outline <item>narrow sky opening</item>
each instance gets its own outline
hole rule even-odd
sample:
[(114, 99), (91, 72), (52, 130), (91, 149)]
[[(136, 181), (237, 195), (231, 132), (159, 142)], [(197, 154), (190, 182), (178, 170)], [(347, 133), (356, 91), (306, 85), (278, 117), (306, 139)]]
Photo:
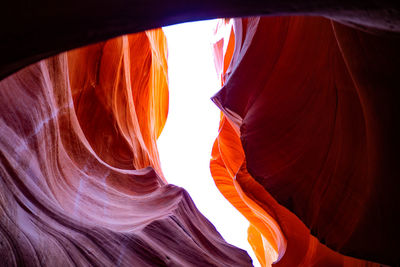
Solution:
[(227, 242), (247, 251), (252, 258), (254, 266), (260, 266), (247, 240), (247, 230), (249, 223), (222, 195), (218, 190), (211, 176), (209, 167), (212, 146), (217, 136), (220, 116), (220, 112), (210, 99), (220, 88), (220, 84), (215, 70), (212, 49), (212, 39), (217, 20), (204, 21), (180, 24), (163, 28), (168, 42), (169, 96), (170, 101), (168, 118), (164, 129), (158, 140), (158, 145), (163, 172), (168, 182), (184, 188), (189, 192), (197, 207), (214, 225)]

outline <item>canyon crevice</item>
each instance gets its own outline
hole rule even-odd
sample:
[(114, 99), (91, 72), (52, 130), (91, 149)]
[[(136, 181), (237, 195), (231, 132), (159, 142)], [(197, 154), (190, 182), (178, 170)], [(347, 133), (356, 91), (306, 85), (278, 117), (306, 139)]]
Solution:
[[(399, 118), (400, 8), (389, 1), (341, 2), (322, 1), (244, 2), (189, 1), (185, 7), (180, 1), (146, 3), (139, 1), (84, 1), (76, 7), (73, 2), (61, 0), (57, 5), (40, 0), (35, 4), (24, 1), (7, 4), (1, 17), (0, 104), (0, 265), (8, 266), (252, 266), (252, 261), (246, 252), (225, 242), (212, 224), (199, 212), (185, 189), (169, 184), (162, 171), (156, 142), (166, 122), (169, 102), (167, 52), (166, 39), (161, 29), (150, 29), (168, 24), (206, 18), (266, 15), (270, 17), (252, 17), (221, 20), (215, 34), (220, 37), (214, 44), (215, 64), (223, 87), (211, 100), (222, 110), (219, 133), (212, 150), (210, 169), (216, 185), (225, 198), (249, 220), (248, 239), (262, 266), (373, 266), (400, 264), (399, 245), (399, 190), (398, 153), (400, 149), (398, 123)], [(228, 29), (229, 35), (218, 34)]]

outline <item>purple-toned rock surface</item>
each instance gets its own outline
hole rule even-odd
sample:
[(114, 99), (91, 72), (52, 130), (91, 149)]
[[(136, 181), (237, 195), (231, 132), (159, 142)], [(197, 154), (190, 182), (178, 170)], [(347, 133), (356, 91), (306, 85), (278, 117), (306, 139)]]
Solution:
[[(187, 192), (183, 189), (166, 183), (157, 169), (158, 156), (150, 153), (156, 143), (146, 143), (146, 135), (154, 137), (164, 124), (165, 120), (157, 126), (157, 107), (152, 107), (154, 95), (146, 102), (146, 98), (158, 88), (155, 97), (168, 100), (168, 87), (164, 83), (167, 73), (161, 60), (165, 55), (165, 41), (162, 32), (158, 30), (122, 37), (83, 49), (62, 54), (39, 62), (24, 69), (0, 82), (0, 266), (251, 266), (251, 260), (247, 253), (226, 243), (213, 226), (196, 208)], [(125, 98), (127, 93), (142, 96), (135, 102), (142, 102), (143, 106), (134, 106), (135, 100), (124, 105), (111, 106)], [(144, 77), (139, 83), (131, 83), (124, 73)], [(117, 149), (121, 142), (128, 148), (125, 154)], [(125, 162), (130, 160), (130, 168), (118, 166)], [(142, 64), (137, 55), (143, 56), (148, 64)], [(126, 134), (131, 134), (140, 140), (130, 140)], [(86, 97), (95, 87), (95, 94)], [(82, 127), (86, 124), (95, 125), (91, 128)], [(136, 66), (141, 69), (131, 72)], [(135, 130), (143, 135), (135, 135)], [(131, 113), (125, 112), (128, 106)], [(93, 73), (101, 76), (93, 77)]]
[[(55, 265), (250, 266), (252, 261), (245, 252), (226, 244), (214, 228), (197, 210), (184, 190), (167, 184), (161, 170), (155, 142), (164, 125), (168, 110), (167, 69), (165, 57), (165, 42), (160, 33), (152, 31), (105, 41), (109, 38), (173, 23), (217, 17), (299, 15), (322, 16), (326, 18), (276, 18), (265, 20), (242, 34), (244, 39), (234, 47), (230, 78), (215, 99), (237, 127), (228, 133), (236, 136), (224, 144), (241, 152), (224, 165), (236, 168), (235, 186), (242, 187), (241, 197), (251, 199), (273, 218), (282, 231), (282, 240), (287, 241), (287, 257), (279, 250), (280, 266), (300, 264), (322, 266), (357, 265), (341, 260), (337, 253), (391, 265), (399, 264), (399, 189), (398, 152), (400, 148), (399, 116), (400, 6), (392, 1), (299, 1), (213, 1), (209, 0), (171, 1), (108, 0), (60, 1), (53, 2), (20, 0), (2, 4), (0, 20), (0, 218), (0, 264), (8, 266), (23, 265)], [(257, 244), (264, 240), (260, 233), (251, 228)], [(101, 41), (94, 45), (65, 53), (61, 52)]]

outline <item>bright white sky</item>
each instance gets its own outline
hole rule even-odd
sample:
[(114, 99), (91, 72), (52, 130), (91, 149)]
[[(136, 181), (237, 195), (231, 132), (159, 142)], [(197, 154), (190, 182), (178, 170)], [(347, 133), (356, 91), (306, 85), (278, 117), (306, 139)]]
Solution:
[(158, 145), (163, 172), (168, 182), (184, 188), (188, 191), (197, 207), (214, 225), (227, 242), (247, 251), (252, 258), (254, 266), (260, 266), (247, 240), (247, 230), (249, 223), (222, 195), (218, 190), (211, 176), (209, 166), (212, 146), (218, 132), (220, 112), (210, 99), (219, 89), (219, 81), (215, 70), (211, 46), (216, 20), (180, 24), (163, 28), (168, 41), (169, 93), (169, 112), (166, 125), (158, 141)]

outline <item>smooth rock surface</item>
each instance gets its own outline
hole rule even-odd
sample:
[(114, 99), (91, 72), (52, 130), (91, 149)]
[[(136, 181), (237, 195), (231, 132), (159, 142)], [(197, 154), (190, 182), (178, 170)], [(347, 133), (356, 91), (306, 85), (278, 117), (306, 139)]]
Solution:
[(166, 183), (160, 171), (155, 139), (160, 133), (165, 122), (168, 108), (168, 94), (165, 37), (160, 29), (122, 37), (66, 53), (38, 62), (1, 81), (0, 89), (0, 257), (2, 266), (251, 266), (251, 260), (247, 253), (226, 243), (213, 226), (196, 208), (187, 192), (183, 189)]
[[(226, 51), (221, 52), (221, 44), (216, 43), (216, 64), (219, 68), (224, 86), (212, 99), (223, 111), (219, 135), (214, 146), (211, 168), (217, 185), (225, 196), (247, 217), (253, 226), (249, 231), (256, 251), (261, 246), (256, 229), (270, 242), (273, 260), (282, 259), (276, 265), (283, 266), (337, 266), (348, 265), (351, 260), (331, 251), (327, 247), (344, 255), (381, 263), (394, 265), (400, 262), (398, 251), (399, 227), (400, 223), (398, 217), (400, 198), (397, 166), (399, 144), (398, 140), (399, 132), (395, 126), (400, 114), (397, 101), (399, 94), (397, 78), (400, 74), (398, 65), (400, 61), (400, 38), (372, 35), (322, 18), (300, 17), (235, 19), (232, 28), (232, 33)], [(259, 208), (264, 211), (267, 216), (253, 210)]]

